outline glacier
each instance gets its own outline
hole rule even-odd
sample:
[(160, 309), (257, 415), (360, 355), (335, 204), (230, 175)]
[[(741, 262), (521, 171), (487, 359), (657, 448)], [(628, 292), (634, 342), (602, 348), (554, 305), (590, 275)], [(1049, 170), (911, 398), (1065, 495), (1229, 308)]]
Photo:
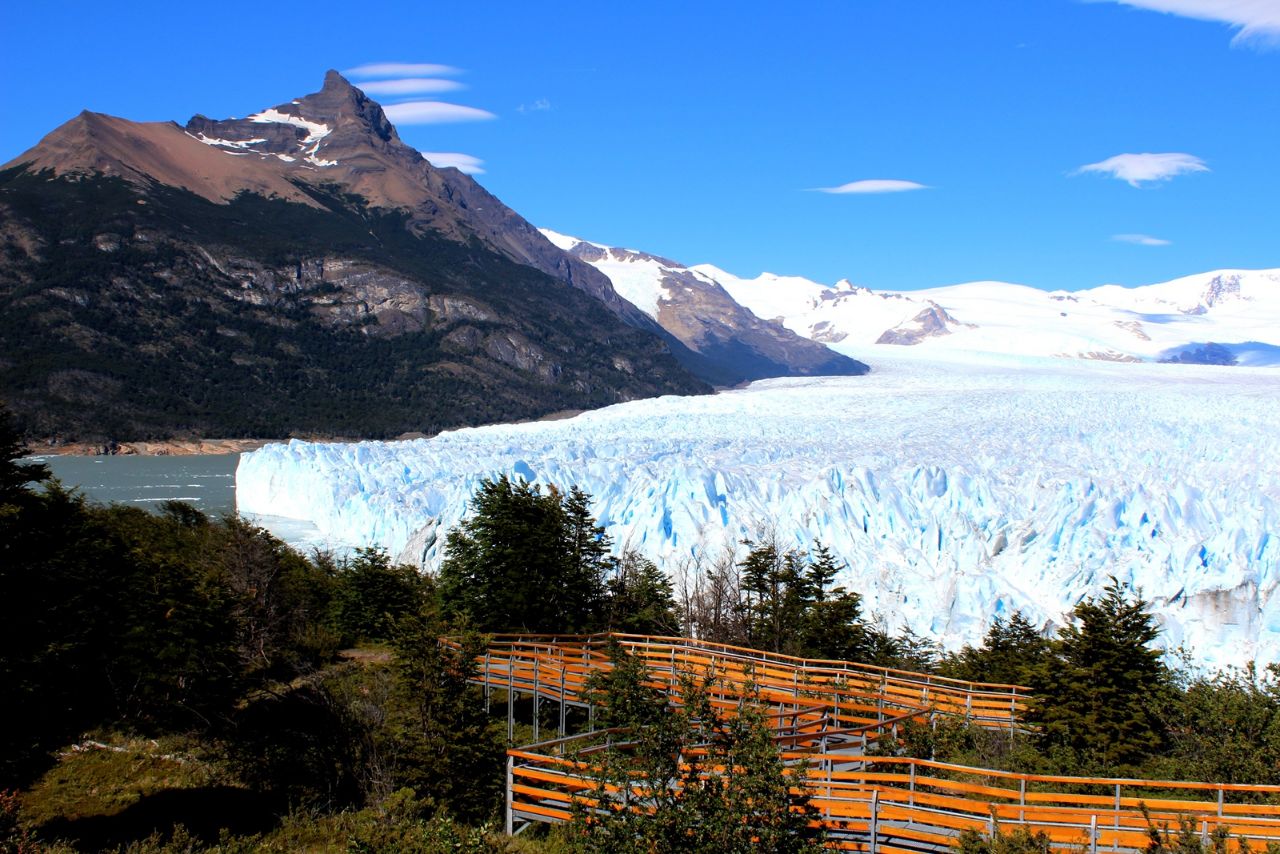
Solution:
[(272, 444), (242, 455), (236, 475), (238, 510), (304, 542), (298, 524), (329, 544), (382, 547), (401, 560), (432, 570), (443, 559), (444, 535), (462, 519), (478, 481), (500, 473), (587, 491), (617, 550), (633, 547), (670, 571), (712, 558), (744, 539), (773, 535), (785, 546), (807, 547), (819, 539), (847, 564), (839, 582), (863, 595), (866, 607), (892, 629), (909, 628), (950, 648), (979, 642), (993, 616), (1018, 610), (1049, 630), (1083, 597), (1098, 593), (1112, 576), (1143, 592), (1162, 627), (1161, 643), (1209, 666), (1280, 661), (1280, 469), (1280, 372), (1260, 368), (1116, 363), (989, 354), (933, 354), (871, 346), (856, 355), (874, 368), (866, 377), (768, 380), (713, 395), (637, 400), (559, 420), (464, 429), (412, 441)]

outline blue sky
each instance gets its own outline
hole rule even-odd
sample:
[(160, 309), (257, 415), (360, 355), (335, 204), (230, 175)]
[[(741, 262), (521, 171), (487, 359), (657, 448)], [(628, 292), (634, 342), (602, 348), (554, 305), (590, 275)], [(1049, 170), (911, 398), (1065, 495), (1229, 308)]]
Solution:
[(465, 154), (481, 183), (534, 223), (578, 236), (752, 275), (764, 270), (831, 282), (843, 276), (875, 288), (911, 289), (987, 278), (1069, 290), (1104, 283), (1143, 284), (1220, 267), (1280, 267), (1280, 0), (862, 0), (826, 3), (684, 2), (625, 4), (575, 2), (220, 4), (11, 3), (0, 62), (0, 161), (8, 160), (84, 108), (145, 121), (244, 115), (316, 90), (325, 71), (386, 63), (445, 65), (445, 69), (387, 70), (352, 81), (383, 81), (380, 102), (434, 101), (472, 109), (400, 106), (398, 125), (403, 139), (423, 151)]

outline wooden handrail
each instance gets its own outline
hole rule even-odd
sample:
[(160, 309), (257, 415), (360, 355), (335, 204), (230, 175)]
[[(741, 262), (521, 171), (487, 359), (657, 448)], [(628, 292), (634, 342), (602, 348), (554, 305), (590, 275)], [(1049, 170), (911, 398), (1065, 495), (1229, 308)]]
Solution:
[[(535, 689), (563, 702), (580, 702), (589, 677), (612, 666), (602, 650), (611, 641), (629, 647), (647, 663), (651, 687), (671, 692), (679, 676), (703, 670), (723, 677), (711, 700), (729, 713), (746, 700), (764, 704), (788, 773), (805, 786), (835, 849), (867, 851), (872, 835), (881, 854), (928, 854), (949, 848), (964, 828), (987, 832), (997, 823), (1047, 833), (1054, 851), (1111, 850), (1141, 853), (1149, 840), (1145, 805), (1152, 820), (1173, 824), (1191, 814), (1200, 833), (1228, 825), (1237, 836), (1263, 843), (1280, 841), (1280, 786), (1016, 773), (931, 760), (849, 753), (908, 722), (942, 710), (966, 715), (983, 725), (1016, 728), (1027, 690), (1018, 686), (975, 683), (889, 669), (807, 659), (681, 638), (614, 634), (604, 635), (496, 635), (485, 656), (484, 683), (521, 692)], [(626, 730), (615, 728), (559, 738), (509, 750), (509, 808), (524, 821), (564, 821), (577, 809), (616, 809), (587, 795), (595, 789), (594, 757), (609, 746), (627, 750)], [(1227, 802), (1228, 794), (1272, 800), (1266, 804)], [(707, 755), (705, 749), (693, 745), (683, 754), (690, 758)], [(601, 791), (614, 798), (621, 793), (612, 783)], [(849, 720), (869, 720), (865, 725), (841, 726)], [(632, 800), (626, 809), (643, 810), (647, 807)], [(747, 681), (758, 687), (753, 695), (744, 691)]]

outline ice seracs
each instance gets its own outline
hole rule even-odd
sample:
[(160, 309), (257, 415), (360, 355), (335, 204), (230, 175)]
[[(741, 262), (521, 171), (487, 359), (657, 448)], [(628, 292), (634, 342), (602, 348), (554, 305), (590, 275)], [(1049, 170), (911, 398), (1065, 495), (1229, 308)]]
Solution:
[(617, 546), (636, 548), (671, 569), (749, 537), (772, 533), (786, 546), (824, 542), (849, 565), (841, 582), (865, 595), (869, 609), (951, 647), (979, 640), (992, 616), (1020, 609), (1043, 626), (1057, 624), (1082, 596), (1098, 592), (1112, 575), (1139, 588), (1153, 603), (1169, 647), (1185, 644), (1202, 662), (1280, 661), (1280, 473), (1280, 371), (1234, 368), (932, 353), (921, 348), (878, 346), (859, 352), (874, 368), (866, 377), (769, 380), (712, 396), (634, 401), (561, 421), (464, 429), (413, 442), (271, 445), (243, 457), (236, 478), (241, 511), (307, 520), (331, 541), (383, 546), (402, 559), (433, 568), (441, 560), (444, 534), (457, 524), (479, 479), (500, 473), (587, 490)]

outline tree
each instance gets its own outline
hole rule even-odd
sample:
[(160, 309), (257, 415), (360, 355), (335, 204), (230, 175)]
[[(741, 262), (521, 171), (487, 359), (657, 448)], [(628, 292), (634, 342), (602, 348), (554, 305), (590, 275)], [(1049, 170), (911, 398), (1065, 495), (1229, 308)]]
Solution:
[(430, 581), (411, 566), (392, 564), (386, 552), (379, 549), (359, 549), (353, 557), (338, 562), (334, 572), (333, 620), (336, 631), (343, 643), (351, 644), (361, 641), (392, 640), (400, 618), (419, 612), (426, 598), (434, 593)]
[(617, 563), (616, 567), (607, 584), (610, 617), (608, 626), (611, 631), (656, 635), (677, 635), (680, 630), (671, 581), (655, 564), (634, 551), (628, 550)]
[(51, 476), (49, 468), (43, 464), (18, 462), (27, 452), (27, 447), (7, 407), (0, 401), (0, 513), (5, 512), (4, 508), (13, 506), (29, 497), (28, 486), (32, 483), (40, 483), (49, 480)]
[(1112, 771), (1130, 770), (1164, 746), (1167, 734), (1163, 715), (1173, 688), (1171, 674), (1161, 659), (1161, 651), (1150, 646), (1160, 633), (1144, 599), (1126, 592), (1114, 577), (1100, 596), (1083, 600), (1073, 610), (1070, 623), (1052, 644), (1049, 656), (1032, 677), (1033, 699), (1030, 720), (1042, 728), (1043, 737), (1051, 748), (1067, 749), (1083, 767)]
[(998, 615), (993, 621), (980, 647), (967, 646), (943, 662), (943, 674), (953, 678), (994, 683), (1026, 685), (1042, 666), (1049, 652), (1050, 643), (1018, 610), (1007, 620)]
[(504, 476), (481, 482), (473, 498), (471, 515), (446, 537), (446, 554), (439, 576), (443, 604), (450, 616), (465, 616), (473, 627), (482, 631), (535, 631), (570, 632), (592, 629), (600, 620), (606, 573), (612, 568), (607, 537), (588, 512), (589, 496), (575, 489), (565, 497), (553, 488), (545, 494), (536, 486)]
[(429, 608), (402, 621), (395, 643), (395, 663), (399, 701), (393, 708), (387, 731), (394, 743), (386, 748), (397, 753), (392, 773), (395, 786), (413, 788), (431, 807), (443, 809), (464, 822), (478, 823), (491, 817), (501, 802), (504, 745), (495, 720), (487, 714), (480, 688), (471, 682), (477, 671), (477, 660), (487, 646), (487, 638), (467, 630), (458, 635), (456, 647), (439, 642), (446, 629)]
[(751, 548), (740, 565), (743, 591), (749, 616), (749, 638), (752, 646), (778, 652), (802, 654), (805, 639), (804, 624), (815, 594), (806, 569), (806, 556), (798, 550), (780, 551), (773, 542), (751, 547), (752, 543), (743, 543)]
[(796, 779), (788, 774), (762, 712), (749, 704), (728, 717), (711, 706), (709, 691), (714, 679), (686, 677), (682, 682), (679, 706), (668, 706), (663, 697), (643, 684), (647, 675), (644, 664), (616, 648), (611, 651), (613, 671), (591, 681), (592, 699), (609, 725), (628, 728), (608, 749), (590, 754), (595, 777), (591, 794), (601, 807), (593, 810), (577, 805), (570, 838), (580, 852), (610, 852), (635, 849), (657, 852), (788, 852), (820, 849), (823, 836), (820, 828), (810, 826), (814, 811), (804, 790), (795, 791)]
[(1148, 765), (1152, 770), (1149, 776), (1163, 776), (1231, 783), (1265, 783), (1274, 781), (1280, 762), (1280, 685), (1275, 664), (1260, 670), (1250, 663), (1242, 668), (1231, 668), (1216, 673), (1195, 675), (1178, 694), (1171, 710), (1169, 725), (1169, 749)]

